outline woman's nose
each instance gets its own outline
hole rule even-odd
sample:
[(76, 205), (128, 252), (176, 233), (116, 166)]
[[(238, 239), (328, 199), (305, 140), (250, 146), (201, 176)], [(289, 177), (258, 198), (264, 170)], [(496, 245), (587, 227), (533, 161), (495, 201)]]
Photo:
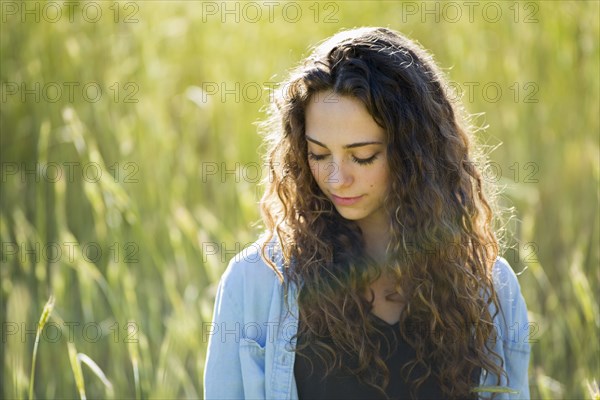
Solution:
[(333, 161), (326, 166), (327, 176), (326, 183), (333, 188), (338, 188), (345, 187), (351, 185), (353, 181), (353, 177), (351, 169), (352, 167), (346, 162), (344, 160), (340, 161)]

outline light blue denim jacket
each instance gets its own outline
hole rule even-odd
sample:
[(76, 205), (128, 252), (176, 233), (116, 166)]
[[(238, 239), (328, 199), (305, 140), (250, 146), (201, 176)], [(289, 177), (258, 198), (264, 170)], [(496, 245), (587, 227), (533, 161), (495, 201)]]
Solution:
[[(265, 240), (261, 238), (238, 254), (231, 260), (218, 285), (214, 307), (213, 323), (203, 323), (203, 338), (208, 344), (204, 373), (204, 398), (208, 400), (217, 399), (298, 399), (294, 370), (295, 354), (292, 350), (296, 344), (292, 337), (297, 333), (298, 323), (297, 287), (291, 284), (288, 299), (289, 309), (285, 306), (283, 286), (274, 272), (260, 257), (260, 244)], [(501, 312), (496, 317), (494, 324), (499, 333), (499, 339), (491, 346), (501, 357), (510, 382), (509, 387), (519, 394), (500, 393), (497, 399), (529, 399), (528, 370), (530, 352), (527, 310), (516, 276), (506, 260), (500, 256), (496, 261), (493, 273), (495, 288), (499, 296)], [(281, 253), (276, 251), (275, 240), (269, 243), (269, 255), (283, 274)], [(479, 384), (486, 386), (496, 386), (496, 376), (483, 370)], [(507, 386), (506, 378), (502, 376), (501, 386)], [(480, 398), (489, 398), (490, 393), (481, 393)]]

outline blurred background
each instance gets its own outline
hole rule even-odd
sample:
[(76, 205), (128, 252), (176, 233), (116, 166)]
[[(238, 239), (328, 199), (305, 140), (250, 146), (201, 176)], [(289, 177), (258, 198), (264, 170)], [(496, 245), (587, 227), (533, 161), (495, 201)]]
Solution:
[[(517, 273), (532, 321), (530, 379), (532, 398), (592, 398), (594, 379), (600, 377), (599, 254), (599, 3), (595, 1), (549, 2), (374, 2), (366, 1), (280, 2), (120, 1), (61, 2), (1, 1), (0, 125), (1, 351), (0, 374), (2, 398), (73, 398), (202, 398), (202, 373), (216, 285), (229, 260), (260, 233), (258, 205), (263, 175), (261, 139), (256, 130), (273, 87), (308, 51), (310, 46), (341, 29), (365, 25), (387, 26), (407, 34), (432, 52), (477, 125), (488, 127), (476, 136), (491, 151), (484, 177), (503, 188), (502, 205), (514, 208), (515, 217), (508, 221), (503, 255)], [(43, 308), (52, 294), (54, 302), (50, 318)]]

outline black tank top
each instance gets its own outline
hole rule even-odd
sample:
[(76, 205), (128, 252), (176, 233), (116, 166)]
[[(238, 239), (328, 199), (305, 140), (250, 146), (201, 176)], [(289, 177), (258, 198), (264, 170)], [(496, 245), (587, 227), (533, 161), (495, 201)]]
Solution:
[[(322, 361), (309, 346), (301, 351), (312, 361), (312, 374), (309, 360), (297, 354), (295, 358), (294, 371), (298, 393), (300, 400), (327, 399), (385, 399), (383, 395), (374, 388), (360, 382), (356, 376), (351, 375), (340, 369), (334, 370), (325, 378), (325, 367)], [(399, 335), (400, 323), (391, 325), (371, 313), (373, 322), (384, 334), (378, 334), (381, 339), (381, 355), (385, 361), (390, 373), (390, 380), (385, 392), (392, 399), (410, 399), (409, 385), (401, 377), (401, 367), (415, 357), (415, 350)], [(444, 397), (439, 384), (431, 374), (428, 379), (421, 385), (417, 393), (418, 399), (443, 399)], [(417, 365), (411, 375), (411, 380), (424, 374), (424, 367)], [(472, 380), (474, 386), (478, 384), (481, 371), (478, 367), (473, 373)], [(355, 363), (354, 358), (348, 356), (343, 359), (345, 363)], [(304, 343), (304, 338), (300, 335), (297, 339), (297, 345)], [(333, 346), (333, 342), (328, 337), (326, 342)], [(477, 398), (475, 393), (473, 399)]]

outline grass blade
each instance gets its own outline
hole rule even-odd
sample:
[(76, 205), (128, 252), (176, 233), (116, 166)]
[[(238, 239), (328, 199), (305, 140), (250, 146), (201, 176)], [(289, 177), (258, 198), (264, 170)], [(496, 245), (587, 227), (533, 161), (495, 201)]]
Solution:
[(114, 396), (113, 387), (111, 383), (106, 376), (102, 370), (90, 357), (83, 353), (78, 353), (77, 358), (78, 362), (82, 362), (87, 365), (96, 376), (100, 379), (107, 389), (108, 397), (113, 398)]
[(85, 387), (83, 375), (77, 352), (74, 343), (68, 342), (69, 359), (75, 380), (76, 385), (82, 400), (86, 399)]
[(51, 314), (54, 307), (54, 303), (55, 299), (52, 294), (45, 305), (39, 321), (37, 329), (32, 358), (31, 372), (30, 376), (31, 376), (29, 388), (29, 399), (32, 400), (33, 398), (33, 388), (35, 376), (35, 369), (37, 352), (40, 336), (41, 333)]
[(519, 392), (512, 389), (508, 387), (502, 386), (482, 386), (474, 388), (470, 391), (475, 392), (482, 392), (499, 393), (503, 393), (518, 394)]

